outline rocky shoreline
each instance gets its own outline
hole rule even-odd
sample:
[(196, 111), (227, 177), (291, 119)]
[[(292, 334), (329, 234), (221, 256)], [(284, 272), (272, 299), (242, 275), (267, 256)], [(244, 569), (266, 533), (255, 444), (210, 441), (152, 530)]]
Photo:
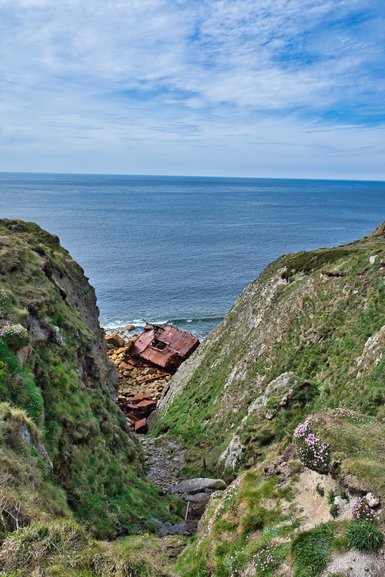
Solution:
[(105, 337), (108, 349), (107, 354), (116, 366), (119, 376), (119, 391), (117, 397), (117, 403), (126, 416), (128, 424), (133, 428), (134, 432), (140, 435), (139, 440), (143, 449), (147, 477), (156, 483), (164, 494), (172, 494), (183, 500), (186, 504), (183, 511), (184, 523), (173, 525), (169, 523), (160, 523), (157, 527), (157, 535), (162, 536), (171, 534), (182, 535), (191, 535), (197, 530), (198, 522), (205, 510), (208, 502), (213, 494), (226, 488), (226, 483), (220, 479), (199, 478), (195, 479), (187, 479), (183, 477), (182, 472), (185, 462), (185, 452), (184, 448), (166, 435), (156, 438), (146, 437), (147, 429), (147, 418), (156, 407), (161, 396), (171, 377), (172, 373), (144, 361), (135, 357), (131, 353), (133, 347), (140, 335), (128, 335), (133, 328), (130, 325), (121, 330), (107, 333)]

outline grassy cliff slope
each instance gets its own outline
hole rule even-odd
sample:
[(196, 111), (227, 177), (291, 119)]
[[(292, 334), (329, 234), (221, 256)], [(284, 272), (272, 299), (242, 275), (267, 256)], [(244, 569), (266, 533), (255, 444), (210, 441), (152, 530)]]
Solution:
[(226, 318), (174, 376), (153, 421), (154, 430), (182, 439), (187, 449), (187, 472), (225, 474), (231, 483), (225, 492), (213, 496), (201, 521), (197, 535), (178, 560), (176, 571), (180, 577), (357, 577), (384, 575), (385, 483), (385, 228), (383, 224), (370, 236), (349, 245), (283, 256), (268, 267), (242, 294)]
[(385, 242), (384, 225), (371, 235), (357, 242), (335, 248), (285, 255), (268, 266), (258, 278), (245, 289), (228, 315), (176, 374), (153, 420), (156, 432), (167, 430), (170, 435), (183, 439), (187, 449), (188, 471), (194, 473), (225, 471), (232, 478), (236, 469), (263, 460), (267, 450), (273, 444), (278, 451), (286, 445), (296, 426), (305, 415), (315, 411), (342, 406), (385, 418), (384, 357), (385, 331)]
[(95, 295), (81, 268), (60, 245), (58, 239), (33, 224), (7, 220), (0, 220), (0, 404), (0, 504), (0, 532), (12, 530), (40, 519), (42, 514), (55, 518), (70, 514), (100, 537), (111, 537), (129, 532), (152, 529), (153, 518), (169, 518), (167, 499), (160, 500), (157, 488), (144, 477), (139, 451), (126, 426), (125, 418), (114, 402), (116, 378), (115, 369), (106, 356), (103, 335), (99, 325)]

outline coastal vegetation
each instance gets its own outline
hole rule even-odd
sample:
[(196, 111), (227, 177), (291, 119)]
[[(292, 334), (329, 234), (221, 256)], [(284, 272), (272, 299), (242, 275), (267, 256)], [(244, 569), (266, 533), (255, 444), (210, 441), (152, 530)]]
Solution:
[(380, 575), (384, 564), (385, 440), (385, 225), (380, 226), (371, 236), (345, 246), (281, 256), (247, 287), (225, 319), (173, 376), (157, 409), (150, 417), (151, 446), (182, 446), (186, 451), (184, 477), (222, 477), (229, 483), (226, 489), (212, 492), (195, 536), (156, 535), (159, 526), (181, 522), (182, 503), (147, 479), (141, 450), (117, 404), (117, 372), (107, 355), (104, 336), (99, 324), (95, 295), (81, 269), (53, 236), (31, 223), (4, 220), (0, 222), (0, 574), (6, 577), (129, 577), (315, 577)]
[[(159, 490), (144, 474), (141, 453), (116, 402), (116, 376), (114, 368), (106, 356), (104, 337), (99, 325), (95, 295), (82, 270), (60, 245), (58, 239), (31, 223), (2, 220), (0, 225), (0, 539), (3, 543), (0, 570), (4, 574), (31, 575), (31, 567), (53, 563), (69, 546), (72, 538), (80, 550), (85, 544), (84, 530), (91, 532), (87, 538), (110, 539), (124, 534), (154, 530), (156, 522), (169, 521), (176, 517), (178, 506), (171, 497), (160, 498)], [(79, 560), (79, 571), (74, 564), (73, 575), (80, 575), (86, 565)], [(104, 574), (100, 560), (100, 570), (87, 569), (90, 575)], [(58, 570), (55, 575), (69, 575)]]

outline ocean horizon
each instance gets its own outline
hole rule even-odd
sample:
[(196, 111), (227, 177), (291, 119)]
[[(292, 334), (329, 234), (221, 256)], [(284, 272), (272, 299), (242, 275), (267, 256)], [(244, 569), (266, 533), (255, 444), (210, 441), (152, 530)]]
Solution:
[(385, 183), (381, 181), (324, 180), (220, 177), (142, 176), (86, 174), (0, 173), (0, 218), (16, 218), (35, 222), (60, 238), (62, 244), (80, 264), (96, 290), (102, 326), (107, 329), (116, 329), (132, 323), (139, 331), (146, 321), (174, 324), (204, 338), (229, 310), (244, 287), (257, 276), (268, 263), (284, 253), (333, 246), (353, 241), (369, 233), (385, 219)]

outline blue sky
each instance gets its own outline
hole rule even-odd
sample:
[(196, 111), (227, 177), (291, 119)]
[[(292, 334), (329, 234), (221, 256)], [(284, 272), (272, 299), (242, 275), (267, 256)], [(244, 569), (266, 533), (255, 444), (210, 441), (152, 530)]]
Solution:
[(373, 179), (385, 180), (385, 3), (381, 0), (75, 0), (0, 0), (0, 171), (85, 172), (140, 174), (162, 174)]

